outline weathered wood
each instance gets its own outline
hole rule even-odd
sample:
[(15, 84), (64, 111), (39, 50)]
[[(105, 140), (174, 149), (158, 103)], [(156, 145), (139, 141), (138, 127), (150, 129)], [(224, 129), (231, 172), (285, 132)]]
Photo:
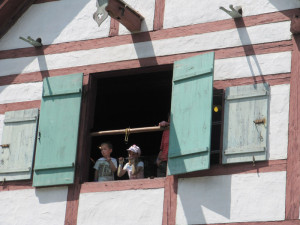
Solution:
[(23, 110), (33, 108), (40, 108), (41, 101), (40, 100), (36, 100), (34, 101), (30, 101), (22, 102), (12, 103), (0, 104), (0, 114), (4, 114), (5, 112), (10, 111)]
[(243, 163), (232, 164), (220, 165), (212, 165), (210, 169), (208, 170), (194, 172), (180, 175), (177, 176), (180, 178), (190, 178), (194, 177), (213, 176), (229, 175), (236, 174), (257, 173), (264, 173), (271, 172), (286, 171), (287, 167), (287, 160), (272, 160), (270, 161), (266, 161), (256, 162), (254, 167), (251, 162), (247, 164)]
[(300, 188), (300, 117), (300, 103), (299, 99), (300, 91), (300, 50), (299, 52), (300, 44), (300, 35), (294, 35), (293, 38), (292, 68), (292, 72), (290, 86), (289, 121), (288, 153), (287, 164), (287, 173), (286, 196), (286, 219), (299, 219)]
[(154, 127), (149, 127), (135, 128), (131, 128), (116, 130), (101, 131), (97, 132), (93, 132), (92, 131), (91, 136), (98, 136), (111, 135), (115, 135), (128, 133), (129, 134), (136, 133), (153, 132), (162, 131), (166, 129), (166, 128), (158, 126), (152, 126)]
[[(223, 145), (222, 160), (223, 164), (231, 163), (259, 161), (266, 160), (267, 150), (267, 136), (269, 120), (268, 122), (269, 95), (270, 89), (268, 83), (257, 84), (229, 87), (226, 89), (225, 102), (224, 122), (223, 139)], [(255, 123), (260, 120), (263, 120), (267, 123)]]
[(43, 84), (43, 94), (40, 117), (35, 161), (33, 183), (33, 187), (66, 184), (72, 184), (74, 181), (75, 163), (77, 150), (79, 121), (80, 117), (81, 93), (83, 74), (72, 74), (63, 76), (50, 78), (45, 78)]
[(110, 26), (109, 37), (117, 36), (119, 32), (119, 23), (116, 19), (112, 18), (111, 19)]
[(0, 5), (0, 39), (4, 36), (6, 32), (10, 29), (21, 16), (33, 3), (36, 0), (5, 0), (7, 1), (2, 1)]
[(12, 111), (5, 113), (4, 125), (3, 132), (2, 141), (2, 145), (7, 145), (7, 147), (2, 146), (2, 151), (0, 151), (0, 181), (22, 180), (31, 179), (32, 171), (33, 158), (34, 154), (36, 131), (38, 118), (38, 108), (32, 109), (16, 111)]
[(172, 92), (171, 113), (170, 136), (169, 142), (168, 165), (168, 174), (173, 175), (206, 169), (208, 169), (210, 164), (210, 150), (211, 138), (212, 116), (213, 85), (214, 61), (214, 53), (213, 52), (177, 61), (174, 63), (173, 82)]
[(156, 30), (161, 30), (163, 27), (164, 16), (165, 4), (165, 0), (156, 0), (155, 3), (155, 10), (154, 17), (153, 30), (158, 31)]
[(145, 18), (136, 11), (125, 2), (122, 0), (108, 0), (108, 4), (106, 8), (105, 8), (109, 15), (113, 18), (117, 20), (126, 27), (129, 31), (134, 32), (140, 31), (141, 27), (141, 22)]
[(299, 16), (300, 14), (297, 14), (296, 16), (295, 14), (291, 20), (291, 25), (290, 29), (291, 33), (295, 35), (295, 34), (299, 34), (300, 32), (300, 16)]
[(165, 178), (155, 178), (153, 179), (144, 179), (130, 180), (124, 181), (126, 180), (120, 181), (99, 182), (90, 182), (82, 184), (80, 193), (99, 192), (119, 191), (126, 190), (148, 189), (164, 188), (165, 184)]
[(178, 180), (177, 176), (168, 176), (165, 178), (164, 195), (163, 215), (162, 224), (165, 225), (172, 225), (176, 224), (176, 218), (177, 200)]

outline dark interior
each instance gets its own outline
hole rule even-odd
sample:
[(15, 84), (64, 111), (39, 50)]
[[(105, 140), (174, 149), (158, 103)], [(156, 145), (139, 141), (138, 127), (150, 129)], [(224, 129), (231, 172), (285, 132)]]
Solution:
[[(124, 76), (118, 76), (107, 78), (101, 78), (97, 79), (97, 92), (95, 108), (94, 126), (92, 131), (100, 131), (131, 128), (136, 128), (153, 126), (157, 126), (160, 121), (167, 120), (171, 104), (172, 80), (172, 71), (167, 72), (163, 72), (147, 73), (143, 74)], [(162, 132), (147, 132), (149, 133), (130, 134), (128, 142), (125, 142), (125, 134), (93, 137), (92, 141), (90, 159), (91, 160), (90, 167), (89, 180), (92, 181), (94, 175), (93, 162), (100, 158), (101, 154), (97, 147), (103, 142), (108, 141), (113, 144), (113, 153), (110, 155), (114, 158), (123, 157), (127, 157), (127, 148), (134, 144), (138, 145), (142, 151), (141, 159), (145, 165), (144, 173), (145, 177), (156, 177), (156, 167), (155, 162), (160, 146)], [(216, 113), (213, 110), (212, 148), (211, 163), (219, 163), (219, 154), (220, 142), (222, 110)], [(214, 90), (214, 105), (222, 105), (222, 92), (218, 90)], [(121, 178), (115, 177), (116, 180), (121, 179), (128, 179), (126, 174)]]

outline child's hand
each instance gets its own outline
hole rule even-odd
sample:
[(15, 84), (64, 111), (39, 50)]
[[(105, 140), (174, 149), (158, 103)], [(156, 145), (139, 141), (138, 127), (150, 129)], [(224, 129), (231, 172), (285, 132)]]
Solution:
[(123, 164), (124, 163), (124, 159), (125, 158), (121, 157), (117, 160), (119, 160), (119, 164)]
[(159, 166), (161, 162), (161, 160), (157, 158), (156, 162), (157, 166)]
[(161, 127), (165, 127), (169, 126), (169, 123), (165, 121), (163, 121), (159, 123), (160, 128)]
[(129, 164), (132, 165), (135, 163), (135, 158), (129, 158)]

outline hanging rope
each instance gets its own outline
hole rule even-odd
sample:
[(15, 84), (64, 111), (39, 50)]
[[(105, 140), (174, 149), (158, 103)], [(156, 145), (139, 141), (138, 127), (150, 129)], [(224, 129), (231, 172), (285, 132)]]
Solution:
[(125, 143), (128, 143), (128, 141), (130, 133), (130, 128), (131, 127), (125, 129)]

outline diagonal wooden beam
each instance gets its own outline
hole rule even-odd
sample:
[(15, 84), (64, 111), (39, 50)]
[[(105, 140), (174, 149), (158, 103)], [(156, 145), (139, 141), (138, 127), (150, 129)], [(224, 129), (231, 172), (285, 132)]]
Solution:
[(36, 0), (4, 0), (0, 6), (0, 40), (7, 32), (17, 21), (22, 15), (35, 1)]

